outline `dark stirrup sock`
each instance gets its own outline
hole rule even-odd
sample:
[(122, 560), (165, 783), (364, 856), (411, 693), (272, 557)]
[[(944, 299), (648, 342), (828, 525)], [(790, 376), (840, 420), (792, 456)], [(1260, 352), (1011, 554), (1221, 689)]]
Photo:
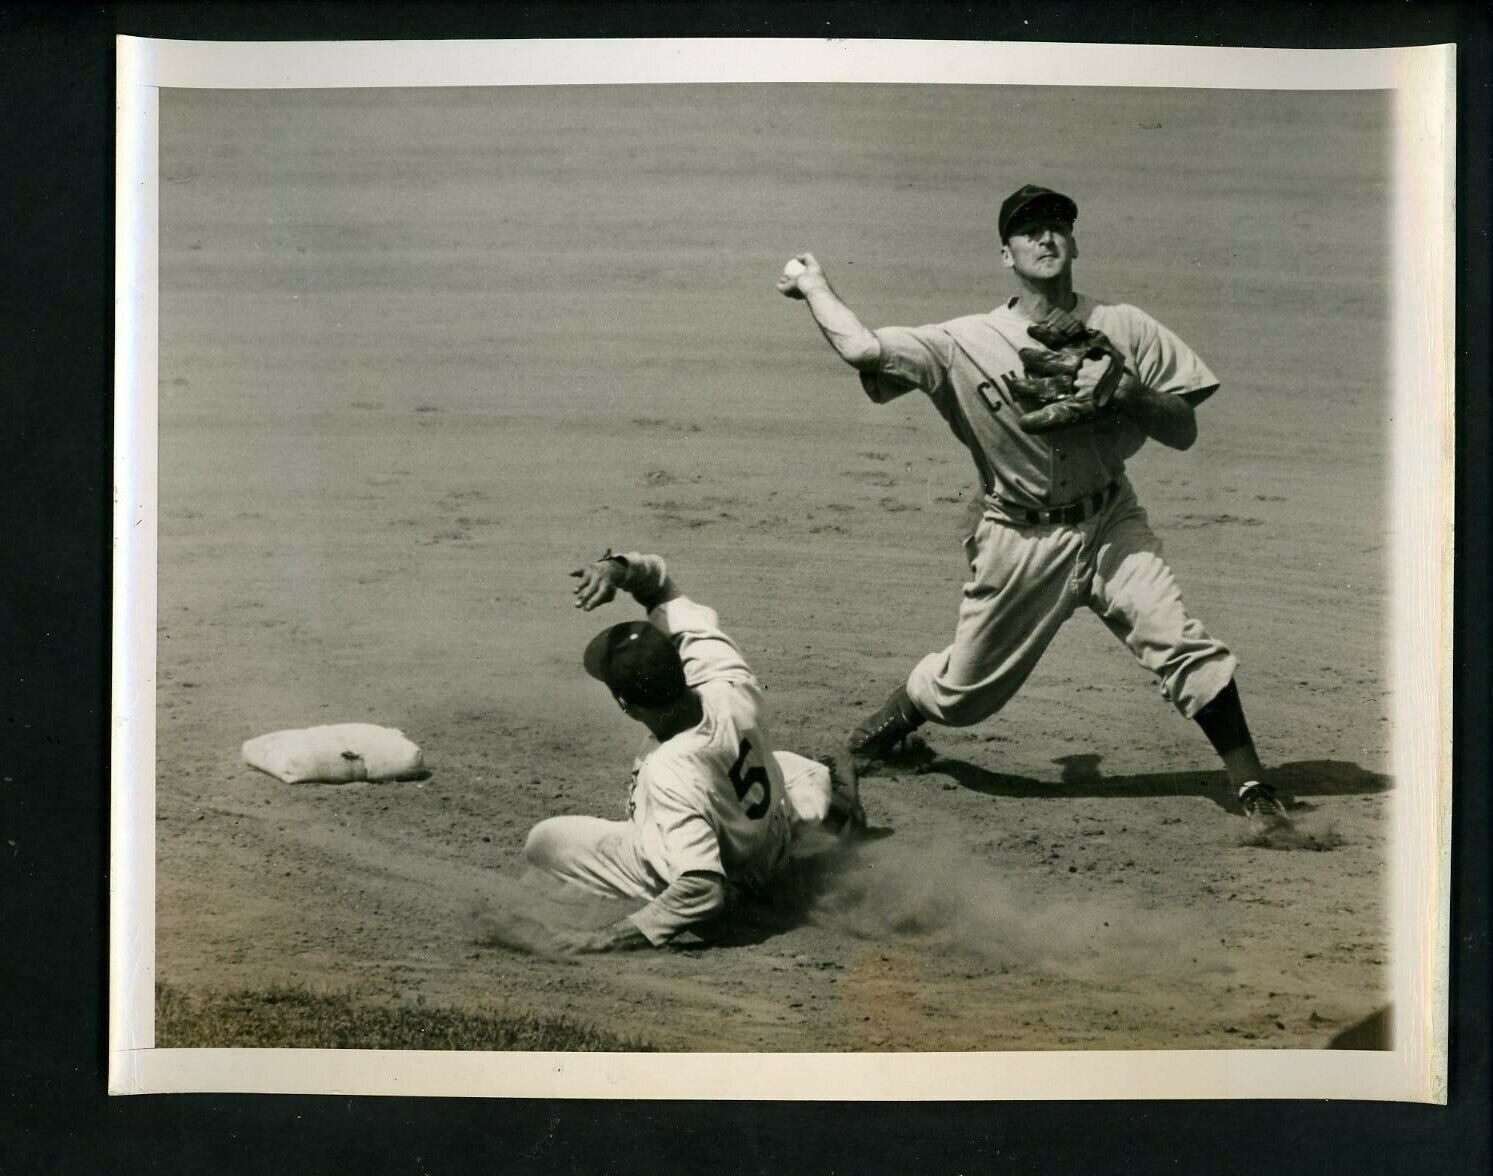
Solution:
[(1252, 738), (1244, 715), (1240, 695), (1233, 680), (1195, 715), (1194, 720), (1203, 731), (1217, 753), (1222, 757), (1244, 746), (1252, 746)]

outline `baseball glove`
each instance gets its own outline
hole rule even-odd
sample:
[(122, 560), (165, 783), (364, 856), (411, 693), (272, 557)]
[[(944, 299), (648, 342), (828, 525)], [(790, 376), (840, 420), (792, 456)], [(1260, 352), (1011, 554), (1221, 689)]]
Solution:
[[(1029, 408), (1019, 419), (1018, 424), (1027, 433), (1040, 434), (1098, 419), (1112, 412), (1114, 392), (1124, 374), (1124, 357), (1104, 333), (1089, 329), (1069, 312), (1054, 308), (1040, 321), (1030, 325), (1027, 333), (1044, 347), (1019, 349), (1026, 375), (1009, 380), (1011, 389)], [(1076, 377), (1085, 361), (1107, 359), (1111, 361), (1092, 391), (1078, 392)]]

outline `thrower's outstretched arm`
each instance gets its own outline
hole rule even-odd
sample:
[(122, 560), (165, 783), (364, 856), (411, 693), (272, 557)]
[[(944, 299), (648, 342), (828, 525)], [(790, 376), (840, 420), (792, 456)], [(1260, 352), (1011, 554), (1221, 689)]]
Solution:
[(815, 322), (825, 338), (844, 361), (859, 371), (875, 371), (881, 356), (881, 343), (831, 287), (821, 266), (811, 253), (802, 253), (790, 260), (775, 287), (785, 296), (806, 301)]

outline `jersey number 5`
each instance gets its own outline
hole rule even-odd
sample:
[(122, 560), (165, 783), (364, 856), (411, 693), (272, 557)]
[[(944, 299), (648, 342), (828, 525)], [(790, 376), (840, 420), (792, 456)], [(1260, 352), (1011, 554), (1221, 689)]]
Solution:
[[(768, 813), (771, 801), (771, 789), (768, 773), (760, 758), (754, 755), (751, 739), (743, 739), (738, 756), (728, 774), (738, 799), (743, 805), (746, 816), (753, 820), (759, 819)], [(749, 805), (747, 799), (755, 790), (760, 794)], [(749, 757), (754, 761), (748, 764)]]

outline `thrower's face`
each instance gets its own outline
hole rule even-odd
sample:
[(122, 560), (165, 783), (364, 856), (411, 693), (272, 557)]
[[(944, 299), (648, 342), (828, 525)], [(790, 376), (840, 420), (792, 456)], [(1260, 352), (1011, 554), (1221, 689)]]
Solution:
[(1056, 218), (1045, 218), (1027, 222), (1011, 230), (1001, 252), (1003, 264), (1025, 283), (1046, 283), (1067, 275), (1079, 253), (1071, 224)]

